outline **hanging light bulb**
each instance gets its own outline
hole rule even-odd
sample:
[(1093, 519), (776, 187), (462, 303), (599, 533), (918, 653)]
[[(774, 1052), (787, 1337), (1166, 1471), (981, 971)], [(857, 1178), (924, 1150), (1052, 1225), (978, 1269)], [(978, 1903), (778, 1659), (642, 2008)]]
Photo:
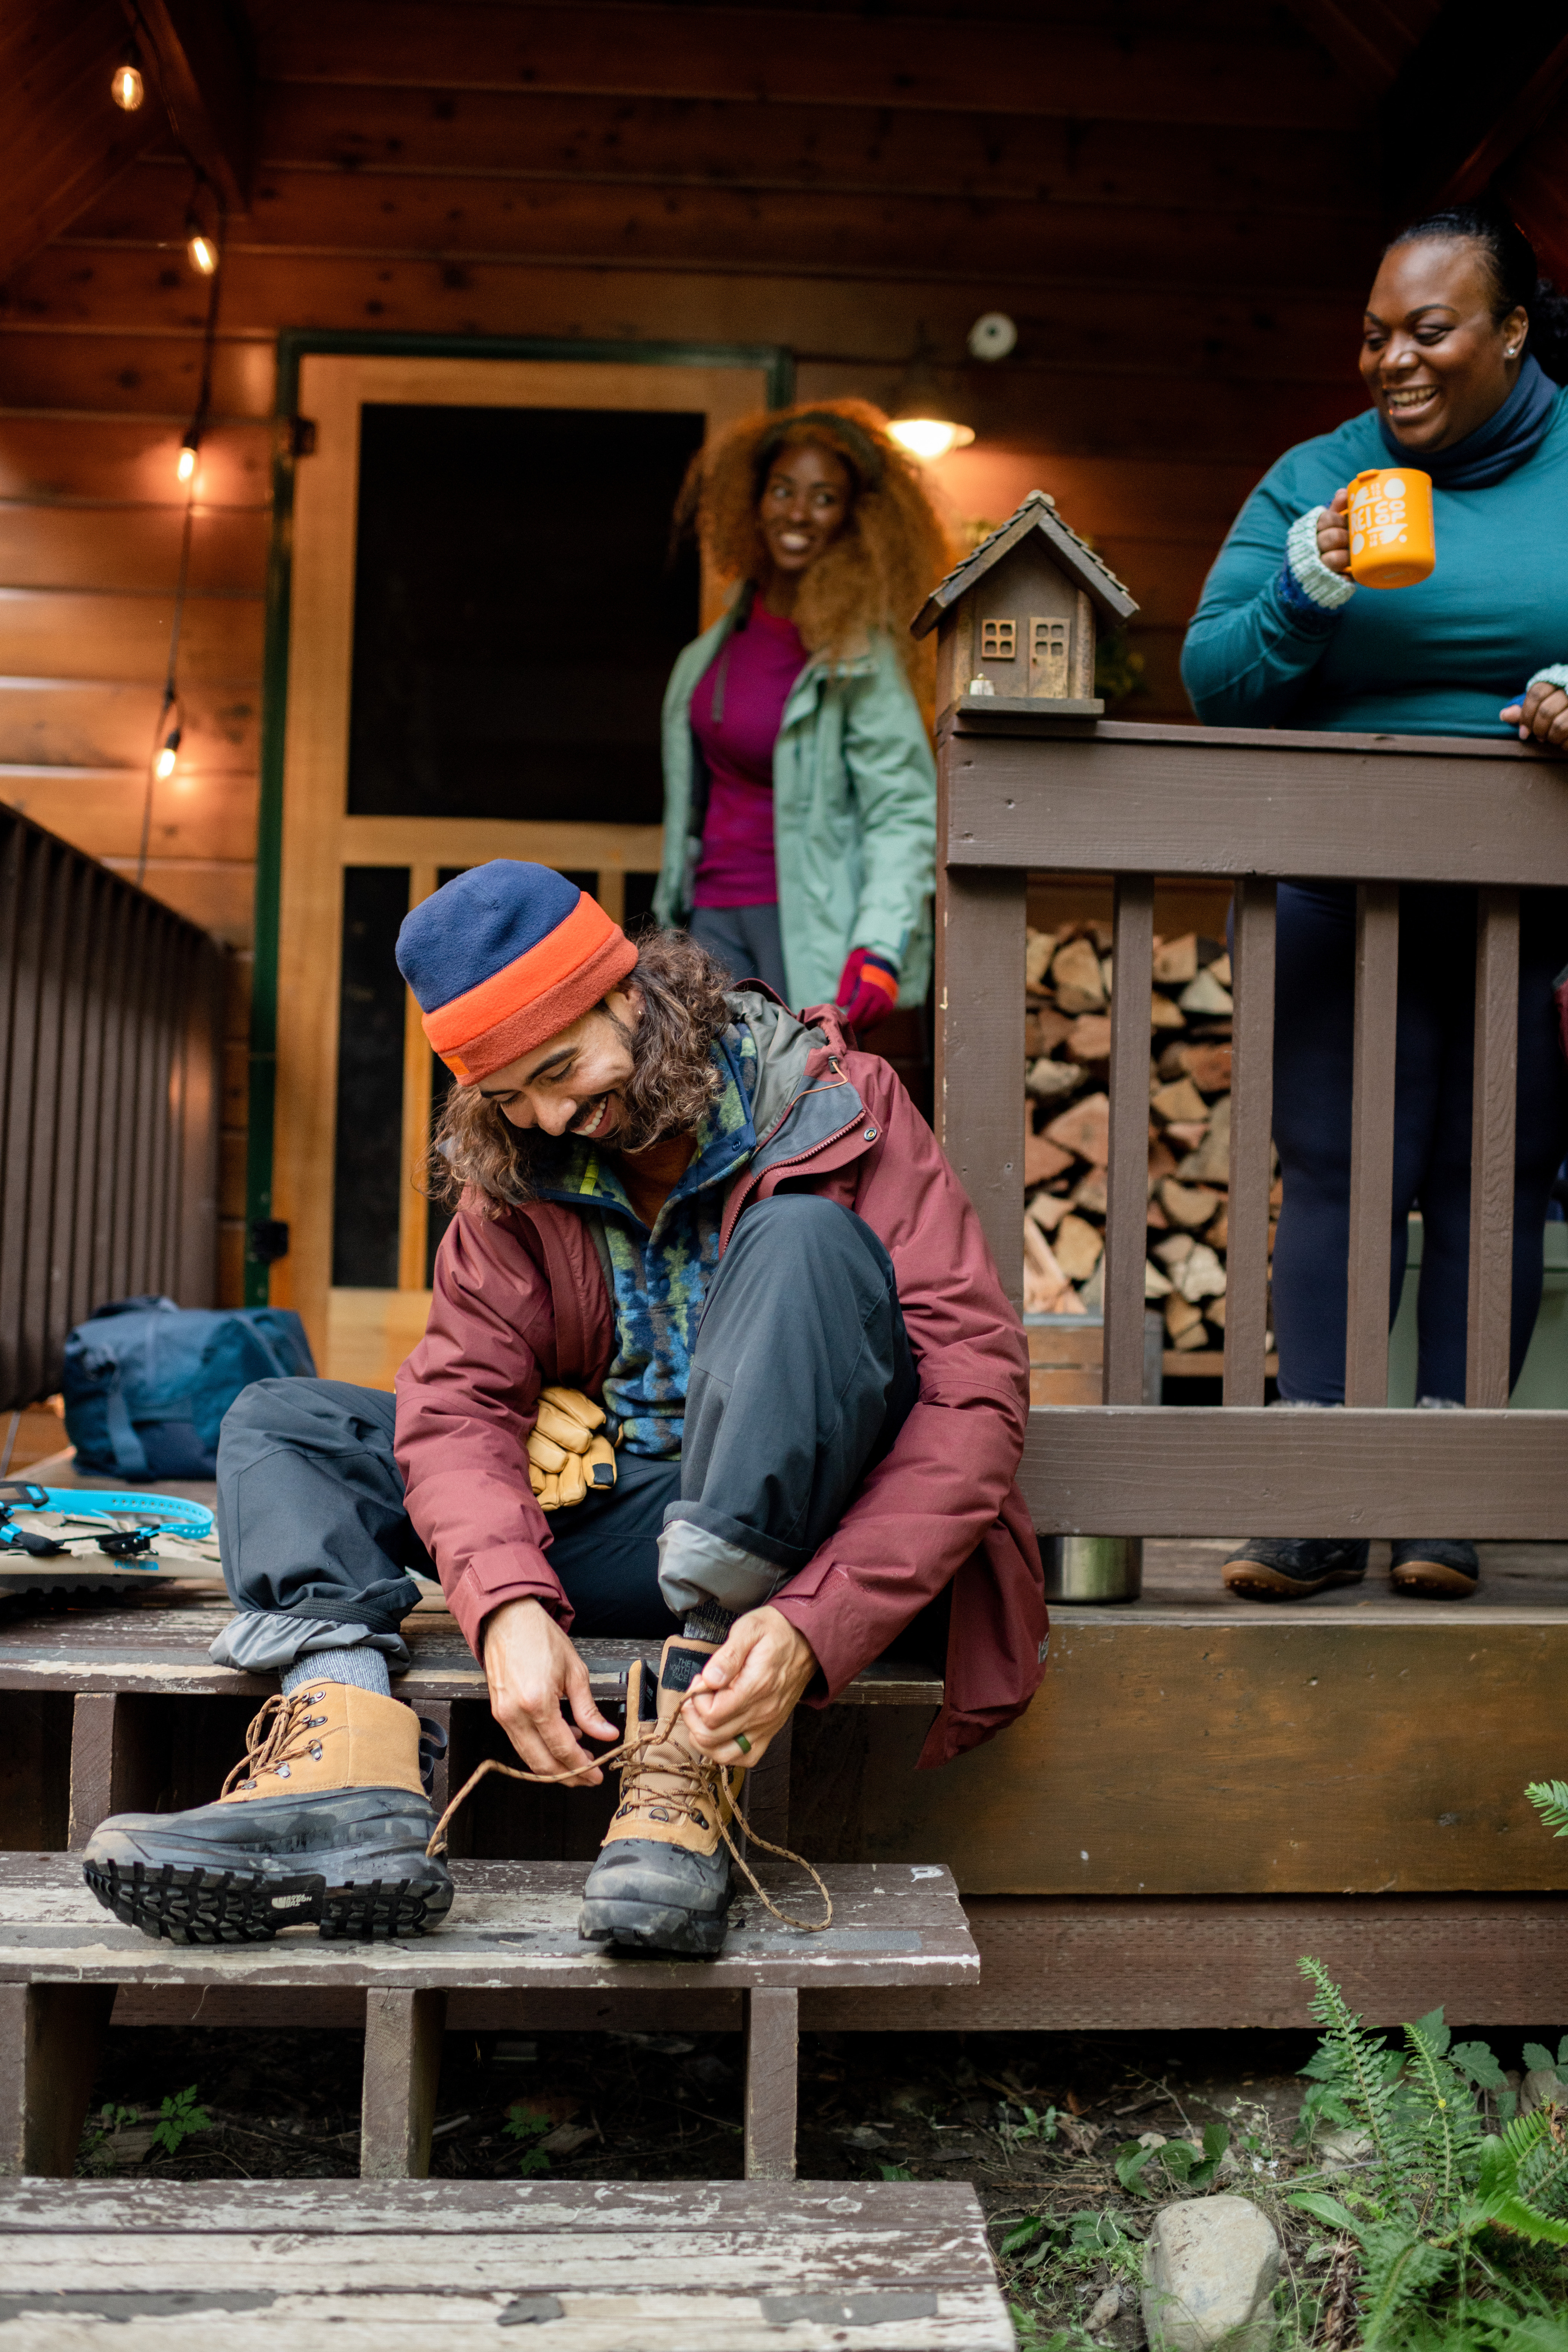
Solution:
[(202, 229), (193, 215), (188, 215), (186, 225), (187, 242), (186, 250), (191, 266), (200, 276), (211, 278), (219, 267), (219, 250), (216, 241)]
[(890, 436), (921, 464), (931, 464), (976, 438), (973, 427), (950, 416), (931, 361), (931, 348), (922, 339), (897, 392), (888, 429)]
[(182, 735), (182, 730), (176, 725), (169, 733), (158, 752), (154, 763), (154, 773), (160, 781), (166, 780), (174, 773)]
[(177, 477), (182, 485), (190, 482), (196, 469), (200, 436), (194, 427), (188, 430), (182, 442), (177, 459)]
[(143, 102), (145, 93), (143, 78), (140, 68), (140, 56), (135, 42), (128, 45), (121, 62), (115, 68), (111, 80), (111, 95), (115, 104), (128, 113), (137, 111)]

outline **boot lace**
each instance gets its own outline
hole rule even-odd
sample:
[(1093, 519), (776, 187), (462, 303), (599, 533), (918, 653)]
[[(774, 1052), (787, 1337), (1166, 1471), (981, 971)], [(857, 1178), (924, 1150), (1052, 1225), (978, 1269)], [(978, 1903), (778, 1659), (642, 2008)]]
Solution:
[(621, 1810), (653, 1803), (705, 1826), (710, 1813), (731, 1859), (765, 1909), (784, 1926), (805, 1933), (823, 1933), (833, 1924), (833, 1901), (817, 1871), (803, 1857), (754, 1832), (738, 1811), (731, 1816), (748, 1843), (795, 1864), (808, 1874), (823, 1902), (824, 1916), (816, 1921), (802, 1921), (778, 1906), (761, 1885), (734, 1842), (725, 1818), (724, 1769), (707, 1758), (690, 1755), (664, 1738), (657, 1726), (629, 1738), (584, 1766), (548, 1774), (532, 1773), (489, 1757), (482, 1761), (442, 1813), (426, 1848), (427, 1858), (436, 1859), (446, 1852), (447, 1826), (479, 1783), (491, 1771), (533, 1786), (569, 1783), (596, 1766), (618, 1771), (622, 1780)]
[(270, 1696), (247, 1727), (246, 1756), (228, 1773), (219, 1797), (227, 1797), (235, 1789), (252, 1789), (260, 1774), (307, 1759), (320, 1761), (321, 1745), (309, 1735), (327, 1724), (326, 1714), (313, 1715), (308, 1711), (322, 1698), (321, 1690)]

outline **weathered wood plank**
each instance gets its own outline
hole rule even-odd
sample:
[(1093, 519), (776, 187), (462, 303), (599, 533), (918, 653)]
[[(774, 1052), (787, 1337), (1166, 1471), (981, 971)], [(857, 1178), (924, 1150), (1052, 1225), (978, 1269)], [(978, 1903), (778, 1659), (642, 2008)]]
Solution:
[(795, 1989), (752, 1990), (744, 1995), (746, 2066), (744, 2101), (744, 2162), (746, 2178), (783, 2182), (795, 2179), (798, 2063), (798, 1994)]
[(936, 907), (936, 1047), (935, 1097), (937, 1135), (973, 1204), (1008, 1299), (1021, 1306), (1024, 1022), (1023, 960), (1025, 940), (1026, 880), (1024, 874), (942, 874), (939, 868)]
[(74, 1848), (82, 1847), (101, 1821), (111, 1813), (151, 1806), (156, 1796), (150, 1748), (151, 1727), (146, 1698), (130, 1694), (78, 1694), (73, 1702), (71, 1745), (68, 1843)]
[(1303, 875), (1357, 882), (1378, 873), (1413, 881), (1539, 885), (1543, 876), (1568, 871), (1568, 766), (1526, 746), (1469, 739), (1333, 736), (1085, 722), (1083, 734), (1053, 731), (1048, 741), (981, 732), (968, 720), (951, 739), (945, 773), (945, 857), (955, 866), (1110, 873)]
[(1064, 1407), (1031, 1412), (1019, 1476), (1039, 1532), (1238, 1538), (1246, 1532), (1286, 1531), (1302, 1537), (1397, 1537), (1417, 1522), (1441, 1524), (1471, 1538), (1558, 1541), (1568, 1534), (1568, 1497), (1561, 1479), (1562, 1415), (1545, 1412), (1501, 1411), (1453, 1415), (1385, 1410), (1286, 1413), (1257, 1408)]
[(0, 1986), (0, 2175), (71, 2176), (74, 2172), (83, 2121), (112, 2007), (112, 1990), (103, 1985), (6, 1983)]
[(1478, 893), (1466, 1404), (1473, 1408), (1507, 1406), (1510, 1387), (1519, 1000), (1520, 907), (1518, 891), (1493, 887)]
[(447, 1992), (401, 1986), (370, 1990), (365, 1997), (365, 2036), (361, 2132), (361, 2173), (367, 2180), (424, 2178), (428, 2172), (447, 2010)]
[[(349, 1988), (633, 1990), (769, 1990), (836, 1978), (868, 1984), (957, 1980), (978, 1967), (952, 1879), (937, 1865), (897, 1864), (884, 1870), (841, 1865), (823, 1874), (835, 1903), (834, 1925), (816, 1935), (784, 1927), (752, 1898), (738, 1904), (723, 1951), (710, 1960), (638, 1959), (584, 1946), (576, 1937), (584, 1865), (574, 1862), (458, 1864), (453, 1868), (459, 1893), (446, 1925), (424, 1938), (369, 1947), (324, 1942), (310, 1930), (284, 1932), (268, 1944), (216, 1949), (169, 1948), (112, 1920), (82, 1885), (70, 1857), (0, 1856), (0, 1984), (68, 1978), (78, 1983), (212, 1984), (237, 1989), (271, 1984)], [(788, 1907), (816, 1901), (794, 1871), (758, 1871)]]

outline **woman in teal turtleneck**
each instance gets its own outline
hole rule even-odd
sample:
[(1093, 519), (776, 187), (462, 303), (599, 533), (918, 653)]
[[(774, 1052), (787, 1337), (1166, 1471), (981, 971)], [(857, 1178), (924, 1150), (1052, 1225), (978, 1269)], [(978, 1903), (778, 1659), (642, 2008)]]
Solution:
[[(1246, 503), (1210, 574), (1184, 648), (1183, 676), (1198, 717), (1209, 724), (1436, 735), (1518, 733), (1568, 749), (1568, 302), (1537, 275), (1534, 251), (1507, 215), (1490, 202), (1441, 213), (1409, 228), (1386, 250), (1364, 314), (1361, 369), (1373, 407), (1331, 433), (1288, 451)], [(1272, 1267), (1281, 1402), (1326, 1406), (1342, 1402), (1348, 1261), (1354, 887), (1304, 881), (1279, 886), (1277, 961), (1274, 1127), (1285, 1188)], [(1423, 1213), (1417, 1398), (1425, 1405), (1458, 1405), (1465, 1393), (1475, 892), (1406, 885), (1401, 901), (1392, 1316), (1404, 1278), (1407, 1214)], [(1568, 1144), (1568, 1096), (1551, 990), (1568, 956), (1568, 893), (1526, 893), (1522, 910), (1511, 1370), (1517, 1378), (1540, 1306), (1542, 1233), (1552, 1182)], [(1392, 593), (1356, 589), (1348, 577), (1347, 483), (1393, 456), (1433, 477), (1437, 564), (1426, 582)], [(1367, 1544), (1253, 1538), (1226, 1566), (1232, 1590), (1288, 1599), (1364, 1575)], [(1451, 1534), (1394, 1544), (1393, 1579), (1405, 1591), (1451, 1598), (1477, 1588), (1475, 1549)]]

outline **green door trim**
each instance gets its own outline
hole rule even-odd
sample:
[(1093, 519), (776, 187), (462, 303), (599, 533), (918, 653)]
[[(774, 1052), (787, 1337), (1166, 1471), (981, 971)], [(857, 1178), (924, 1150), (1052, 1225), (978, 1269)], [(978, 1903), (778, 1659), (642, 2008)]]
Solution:
[(275, 1109), (283, 779), (291, 584), (291, 550), (300, 363), (308, 355), (381, 356), (748, 369), (764, 372), (768, 406), (781, 408), (794, 398), (794, 354), (784, 346), (478, 336), (382, 334), (364, 331), (284, 330), (278, 338), (272, 487), (273, 504), (267, 580), (252, 1002), (249, 1046), (244, 1304), (261, 1307), (268, 1302), (268, 1263), (256, 1255), (257, 1227), (271, 1221)]

